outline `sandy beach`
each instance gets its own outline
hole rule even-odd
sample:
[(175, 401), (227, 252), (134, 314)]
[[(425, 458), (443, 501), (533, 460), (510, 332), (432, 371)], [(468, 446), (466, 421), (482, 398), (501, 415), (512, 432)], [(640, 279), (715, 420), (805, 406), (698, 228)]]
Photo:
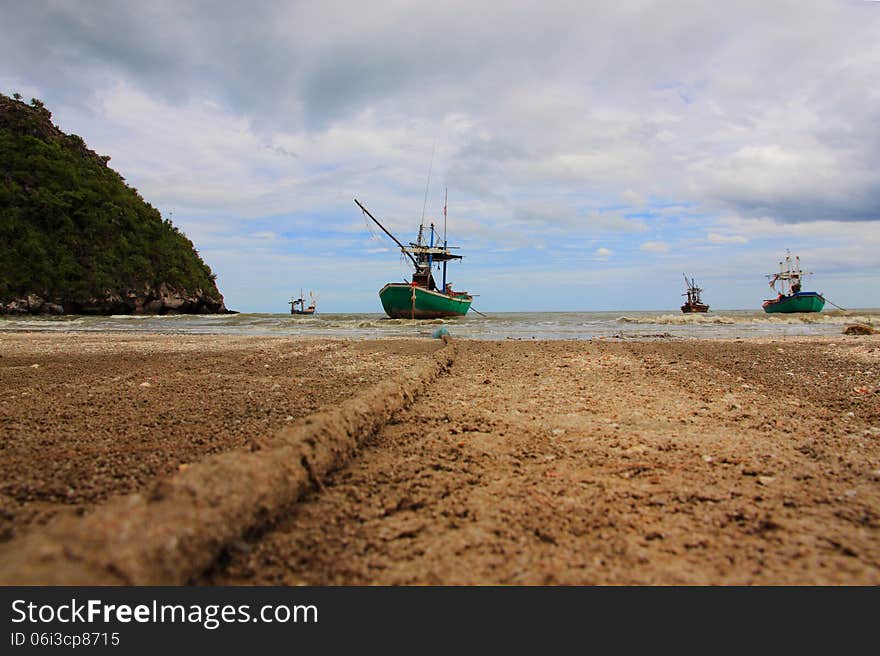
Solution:
[(273, 433), (289, 423), (338, 402), (417, 362), (437, 347), (433, 342), (359, 341), (168, 335), (83, 334), (55, 336), (17, 333), (0, 335), (0, 516), (0, 539), (7, 540), (32, 524), (39, 525), (58, 513), (83, 513), (113, 495), (134, 492), (209, 455), (234, 450), (249, 450), (252, 441)]
[[(190, 582), (228, 585), (451, 584), (880, 584), (880, 336), (725, 340), (453, 341), (453, 362), (326, 476), (319, 476), (299, 501), (223, 543)], [(433, 339), (344, 340), (229, 336), (11, 333), (0, 336), (0, 550), (15, 554), (61, 521), (68, 527), (94, 516), (120, 495), (144, 493), (219, 454), (251, 454), (289, 424), (307, 425), (312, 414), (333, 409), (430, 360), (445, 344)]]

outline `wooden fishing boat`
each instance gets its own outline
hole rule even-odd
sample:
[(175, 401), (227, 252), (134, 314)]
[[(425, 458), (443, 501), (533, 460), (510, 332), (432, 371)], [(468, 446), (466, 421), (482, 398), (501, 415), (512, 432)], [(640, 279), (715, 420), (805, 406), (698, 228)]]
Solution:
[(293, 315), (314, 315), (316, 312), (316, 299), (313, 292), (309, 291), (310, 303), (307, 307), (301, 290), (299, 297), (291, 300), (289, 303), (291, 307), (289, 312)]
[(682, 313), (703, 313), (708, 312), (709, 306), (701, 301), (701, 294), (703, 289), (697, 287), (693, 278), (688, 280), (686, 274), (683, 274), (686, 284), (686, 292), (682, 295), (687, 297), (686, 301), (681, 307)]
[(802, 283), (804, 276), (813, 274), (801, 270), (799, 256), (795, 258), (794, 265), (788, 249), (785, 261), (779, 263), (780, 269), (778, 273), (766, 275), (770, 279), (769, 286), (777, 292), (777, 298), (763, 301), (762, 307), (766, 313), (810, 313), (821, 312), (826, 300), (820, 293), (812, 291), (802, 291)]
[[(470, 308), (473, 298), (469, 293), (454, 290), (446, 278), (448, 261), (463, 259), (461, 255), (451, 254), (446, 237), (446, 208), (444, 204), (444, 226), (442, 244), (433, 222), (426, 228), (423, 222), (420, 226), (417, 239), (406, 247), (376, 219), (356, 198), (356, 205), (397, 244), (403, 254), (407, 256), (415, 269), (410, 282), (388, 283), (380, 290), (379, 295), (384, 310), (390, 318), (425, 319), (464, 316)], [(437, 287), (433, 274), (434, 267), (442, 271), (442, 284)]]

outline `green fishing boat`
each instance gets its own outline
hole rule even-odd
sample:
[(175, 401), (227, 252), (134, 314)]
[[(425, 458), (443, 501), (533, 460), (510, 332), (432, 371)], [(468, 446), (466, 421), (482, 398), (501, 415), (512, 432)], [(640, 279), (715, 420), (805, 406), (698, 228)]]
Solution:
[(825, 299), (816, 292), (801, 292), (773, 300), (765, 301), (763, 308), (766, 313), (812, 313), (821, 312), (825, 303)]
[[(406, 255), (415, 268), (411, 282), (388, 283), (380, 290), (379, 295), (384, 310), (389, 317), (411, 319), (433, 319), (466, 315), (474, 298), (466, 292), (453, 290), (452, 285), (446, 279), (448, 261), (461, 260), (462, 256), (451, 253), (446, 238), (446, 208), (444, 204), (444, 227), (442, 244), (432, 222), (426, 229), (424, 223), (420, 224), (417, 240), (405, 246), (376, 219), (356, 198), (356, 205), (398, 245), (402, 253)], [(442, 283), (438, 289), (433, 274), (434, 267), (442, 271)]]
[(469, 309), (473, 298), (465, 292), (455, 292), (451, 295), (445, 294), (435, 290), (426, 289), (415, 284), (397, 283), (388, 283), (380, 290), (379, 295), (384, 309), (390, 318), (430, 319), (465, 315)]
[(780, 269), (778, 273), (766, 275), (770, 279), (769, 286), (777, 292), (777, 298), (764, 301), (762, 307), (766, 313), (812, 313), (821, 312), (827, 300), (820, 293), (812, 291), (802, 291), (802, 281), (805, 275), (812, 275), (812, 272), (805, 272), (801, 270), (799, 256), (795, 258), (794, 265), (788, 250), (786, 260), (779, 263)]

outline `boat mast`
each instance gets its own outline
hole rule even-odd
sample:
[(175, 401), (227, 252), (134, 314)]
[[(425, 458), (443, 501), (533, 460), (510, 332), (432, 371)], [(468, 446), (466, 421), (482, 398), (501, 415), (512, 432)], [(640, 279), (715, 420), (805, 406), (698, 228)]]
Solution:
[(436, 146), (436, 140), (432, 148), (432, 152), (426, 184), (426, 187), (423, 205), (423, 209), (417, 242), (420, 247), (422, 244), (422, 236), (424, 224), (426, 207), (431, 175)]
[(444, 248), (446, 247), (447, 235), (447, 214), (448, 192), (448, 188), (445, 189), (444, 204)]
[(366, 215), (371, 219), (400, 247), (401, 251), (407, 255), (416, 267), (418, 270), (418, 263), (415, 258), (403, 244), (378, 221), (356, 198), (354, 201), (362, 211)]
[(792, 269), (792, 265), (789, 248), (787, 249), (786, 264), (788, 273), (787, 280), (787, 293), (791, 294), (791, 284), (793, 270)]
[[(444, 236), (443, 244), (444, 250), (448, 250), (447, 243), (447, 211), (448, 191), (448, 187), (445, 192), (443, 213), (444, 213)], [(443, 260), (442, 292), (446, 294), (446, 278), (447, 260)]]
[(687, 298), (687, 304), (694, 304), (698, 305), (702, 303), (700, 296), (702, 289), (697, 287), (695, 282), (695, 278), (688, 279), (685, 273), (683, 273), (683, 277), (686, 283), (686, 293), (684, 294)]
[(784, 265), (782, 261), (779, 262), (780, 268), (780, 272), (779, 277), (781, 288), (781, 292), (787, 296), (787, 293), (785, 284), (786, 278)]
[(793, 277), (795, 281), (793, 289), (793, 293), (799, 293), (802, 288), (802, 280), (805, 275), (811, 275), (813, 272), (804, 272), (801, 268), (799, 254), (796, 258), (796, 271)]
[[(405, 246), (376, 219), (358, 200), (354, 199), (355, 204), (398, 245), (402, 252), (408, 256), (416, 269), (412, 279), (412, 285), (425, 287), (430, 290), (435, 290), (436, 286), (431, 269), (434, 262), (444, 262), (444, 280), (445, 278), (445, 263), (451, 259), (460, 260), (463, 256), (450, 254), (448, 246), (439, 247), (439, 233), (432, 222), (429, 227), (431, 233), (429, 245), (425, 245), (423, 231), (421, 225), (418, 242), (410, 242), (409, 248)], [(435, 233), (437, 233), (437, 245), (435, 245)]]

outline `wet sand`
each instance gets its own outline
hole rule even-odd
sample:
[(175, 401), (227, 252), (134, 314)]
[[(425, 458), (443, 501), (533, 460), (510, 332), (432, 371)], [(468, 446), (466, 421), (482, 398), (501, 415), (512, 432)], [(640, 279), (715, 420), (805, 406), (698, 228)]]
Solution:
[[(369, 439), (353, 458), (272, 525), (259, 527), (231, 545), (199, 582), (207, 584), (879, 584), (880, 576), (880, 337), (840, 337), (729, 341), (457, 342), (452, 369)], [(330, 407), (401, 369), (430, 357), (437, 340), (348, 341), (219, 337), (2, 335), (0, 339), (1, 514), (6, 538), (39, 529), (48, 516), (62, 512), (88, 513), (111, 495), (135, 491), (211, 453), (248, 448), (249, 441), (318, 409)]]

